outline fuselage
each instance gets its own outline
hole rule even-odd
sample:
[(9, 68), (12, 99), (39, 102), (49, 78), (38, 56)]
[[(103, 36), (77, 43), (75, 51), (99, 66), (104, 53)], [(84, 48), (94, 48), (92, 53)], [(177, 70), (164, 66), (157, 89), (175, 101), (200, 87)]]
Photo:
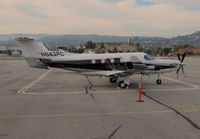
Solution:
[(147, 54), (142, 52), (135, 52), (131, 53), (110, 53), (96, 54), (92, 53), (86, 54), (74, 54), (70, 53), (66, 55), (58, 56), (43, 56), (42, 58), (44, 63), (49, 67), (51, 67), (65, 69), (77, 71), (88, 71), (92, 72), (97, 71), (121, 71), (134, 70), (138, 71), (138, 67), (141, 68), (141, 72), (152, 71), (156, 71), (172, 69), (176, 69), (178, 64), (180, 64), (180, 62), (176, 60), (172, 60), (158, 59), (154, 58)]

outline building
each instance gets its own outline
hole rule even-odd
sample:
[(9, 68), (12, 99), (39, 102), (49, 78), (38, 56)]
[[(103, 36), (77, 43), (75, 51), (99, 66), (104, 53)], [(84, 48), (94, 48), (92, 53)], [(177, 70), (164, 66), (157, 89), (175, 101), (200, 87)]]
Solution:
[(131, 44), (132, 43), (130, 38), (128, 38), (128, 44)]
[(58, 49), (56, 50), (61, 49), (65, 51), (68, 51), (67, 47), (65, 46), (60, 46), (56, 47)]
[(0, 46), (0, 56), (21, 56), (22, 54), (22, 52), (20, 48), (18, 47), (14, 47), (8, 46), (10, 47), (6, 46)]
[[(127, 43), (125, 42), (94, 42), (95, 46), (95, 49), (97, 53), (108, 52), (116, 50), (119, 52), (136, 52), (138, 51), (138, 47), (134, 44), (133, 45), (130, 38), (128, 38), (128, 42)], [(77, 49), (83, 48), (81, 49), (86, 49), (86, 44), (79, 44), (81, 45), (77, 46)]]
[(0, 46), (0, 56), (6, 56), (7, 55), (7, 51), (6, 46)]
[(106, 50), (107, 52), (116, 50), (120, 52), (134, 52), (138, 51), (136, 45), (126, 43), (122, 42), (118, 43), (114, 42), (106, 42), (104, 43), (95, 43), (96, 47), (97, 48), (101, 48), (102, 46), (102, 44), (103, 44), (105, 52)]
[(86, 49), (86, 45), (85, 44), (81, 44), (77, 46), (77, 49)]
[(8, 47), (7, 46), (8, 56), (16, 56), (17, 57), (22, 55), (22, 51), (20, 47), (12, 46)]

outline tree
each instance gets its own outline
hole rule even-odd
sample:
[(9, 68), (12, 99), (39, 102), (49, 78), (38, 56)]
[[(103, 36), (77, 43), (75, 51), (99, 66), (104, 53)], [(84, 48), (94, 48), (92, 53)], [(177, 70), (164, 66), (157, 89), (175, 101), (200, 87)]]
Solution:
[(169, 55), (167, 54), (169, 53), (173, 50), (170, 48), (164, 48), (164, 50), (163, 50), (165, 55)]
[(116, 47), (114, 47), (113, 53), (117, 53), (118, 51)]
[(100, 48), (102, 49), (106, 48), (104, 46), (104, 42), (103, 44), (102, 42)]
[(140, 52), (143, 52), (143, 48), (144, 47), (140, 46)]
[(161, 54), (162, 52), (162, 48), (160, 47), (156, 47), (156, 54)]
[(136, 47), (138, 52), (140, 51), (140, 44), (138, 43), (136, 43)]
[(190, 47), (190, 45), (186, 44), (184, 44), (183, 47), (184, 48)]
[(86, 49), (95, 49), (95, 43), (91, 42), (93, 41), (88, 41), (86, 44)]
[(76, 51), (79, 53), (83, 53), (84, 51), (84, 49), (82, 48), (80, 48)]
[(194, 52), (190, 51), (186, 53), (189, 55), (194, 55)]
[(68, 51), (74, 53), (78, 52), (77, 51), (74, 47), (71, 47), (71, 49), (70, 47)]
[(146, 52), (144, 53), (150, 54), (148, 55), (152, 55), (152, 50), (148, 49), (144, 51)]
[(108, 53), (112, 53), (113, 52), (109, 49), (108, 48)]

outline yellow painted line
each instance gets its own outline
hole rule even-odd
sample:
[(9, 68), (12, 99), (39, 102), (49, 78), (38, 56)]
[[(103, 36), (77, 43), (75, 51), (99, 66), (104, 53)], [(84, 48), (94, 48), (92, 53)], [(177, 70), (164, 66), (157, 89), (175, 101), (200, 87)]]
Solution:
[[(0, 116), (0, 119), (10, 119), (27, 118), (48, 118), (65, 117), (81, 117), (98, 116), (105, 116), (122, 115), (128, 115), (145, 114), (151, 114), (168, 113), (172, 113), (175, 111), (169, 110), (164, 110), (162, 111), (151, 111), (135, 112), (119, 112), (103, 113), (85, 113), (69, 114), (43, 114), (27, 115), (10, 115)], [(180, 110), (179, 112), (189, 113), (194, 112), (200, 112), (200, 110)]]
[(75, 81), (73, 80), (69, 80), (69, 83), (70, 87), (74, 87), (75, 83)]
[(121, 88), (120, 87), (116, 87), (116, 89), (120, 90)]

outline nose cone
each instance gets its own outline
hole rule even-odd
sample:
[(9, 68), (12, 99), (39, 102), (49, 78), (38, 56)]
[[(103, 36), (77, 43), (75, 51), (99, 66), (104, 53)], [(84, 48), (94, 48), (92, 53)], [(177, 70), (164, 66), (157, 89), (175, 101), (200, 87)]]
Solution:
[(175, 60), (169, 60), (163, 59), (159, 59), (158, 61), (157, 59), (157, 63), (160, 65), (167, 66), (174, 66), (182, 64), (179, 62), (181, 61)]
[(175, 60), (177, 65), (180, 65), (182, 63), (180, 61), (176, 60)]
[(182, 62), (177, 60), (176, 64), (179, 65), (186, 65), (186, 63), (180, 63)]

